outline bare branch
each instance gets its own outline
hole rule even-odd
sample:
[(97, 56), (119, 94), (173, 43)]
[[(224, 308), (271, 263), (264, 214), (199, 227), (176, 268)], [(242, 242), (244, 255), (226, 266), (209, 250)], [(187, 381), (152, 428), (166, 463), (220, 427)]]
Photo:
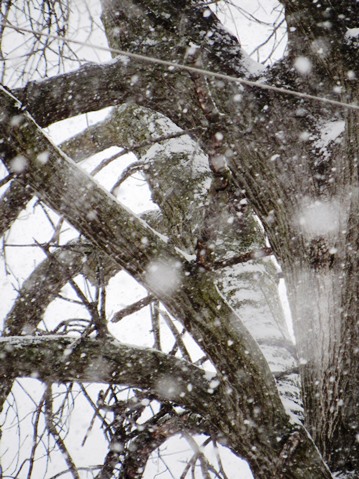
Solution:
[(176, 340), (176, 344), (182, 355), (186, 360), (191, 361), (191, 359), (186, 347), (183, 341), (182, 336), (178, 331), (173, 322), (172, 318), (168, 315), (166, 311), (159, 309), (159, 312), (162, 317), (171, 331)]
[(14, 306), (6, 317), (4, 331), (5, 335), (30, 334), (34, 331), (41, 320), (42, 315), (49, 304), (59, 292), (69, 279), (80, 272), (84, 266), (84, 258), (91, 256), (91, 250), (87, 245), (83, 245), (80, 241), (71, 243), (72, 248), (64, 249), (60, 248), (47, 259), (41, 263), (24, 283), (19, 293), (19, 301), (15, 302)]
[(9, 187), (3, 195), (0, 200), (0, 238), (5, 233), (16, 219), (21, 211), (25, 208), (27, 203), (30, 201), (33, 196), (33, 193), (30, 189), (26, 188), (16, 180), (13, 180)]
[(138, 311), (147, 306), (153, 302), (155, 298), (154, 296), (149, 294), (144, 298), (128, 306), (117, 312), (116, 312), (111, 320), (111, 322), (116, 323), (123, 319), (125, 317), (133, 313)]
[[(144, 390), (150, 391), (153, 396), (164, 401), (170, 400), (176, 403), (189, 407), (193, 411), (203, 414), (217, 397), (217, 392), (210, 386), (214, 374), (209, 374), (188, 362), (165, 354), (156, 350), (124, 345), (112, 338), (106, 338), (101, 341), (96, 339), (86, 338), (79, 342), (69, 337), (47, 335), (42, 337), (13, 337), (0, 339), (0, 352), (4, 358), (0, 365), (0, 373), (2, 377), (12, 378), (17, 377), (36, 377), (40, 380), (54, 382), (78, 382), (120, 384), (124, 384)], [(188, 388), (189, 383), (192, 387)]]
[(250, 251), (241, 255), (237, 256), (224, 260), (215, 261), (212, 266), (214, 270), (216, 270), (227, 267), (233, 266), (237, 264), (244, 263), (252, 260), (256, 260), (268, 256), (273, 255), (273, 250), (269, 247), (265, 247), (254, 251)]
[(45, 395), (45, 413), (46, 425), (49, 432), (53, 437), (57, 446), (63, 455), (66, 463), (74, 479), (80, 479), (79, 473), (73, 460), (70, 454), (53, 421), (53, 417), (52, 402), (53, 404), (51, 386), (47, 384)]

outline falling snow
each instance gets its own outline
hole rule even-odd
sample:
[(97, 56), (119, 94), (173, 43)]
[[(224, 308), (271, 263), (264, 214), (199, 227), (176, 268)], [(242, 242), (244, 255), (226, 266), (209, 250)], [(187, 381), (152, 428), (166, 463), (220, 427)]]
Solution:
[(302, 231), (309, 237), (326, 235), (336, 233), (339, 231), (340, 223), (340, 217), (341, 211), (338, 200), (334, 199), (323, 201), (316, 200), (312, 202), (305, 199), (297, 217), (297, 224)]
[(169, 295), (176, 290), (179, 286), (181, 282), (181, 275), (180, 264), (177, 262), (172, 260), (162, 261), (156, 260), (149, 264), (146, 270), (146, 280), (150, 288), (154, 291)]
[(309, 75), (311, 72), (312, 68), (312, 64), (309, 58), (304, 56), (300, 56), (295, 59), (294, 64), (295, 69), (302, 75)]
[(13, 173), (19, 174), (24, 172), (27, 168), (29, 163), (27, 159), (23, 156), (21, 155), (16, 155), (10, 162), (10, 168)]

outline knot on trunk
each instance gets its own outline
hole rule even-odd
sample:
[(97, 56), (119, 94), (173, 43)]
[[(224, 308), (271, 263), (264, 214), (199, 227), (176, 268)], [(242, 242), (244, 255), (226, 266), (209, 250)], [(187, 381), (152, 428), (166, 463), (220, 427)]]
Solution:
[(309, 246), (308, 257), (310, 265), (315, 271), (321, 270), (326, 268), (329, 269), (333, 266), (334, 258), (334, 249), (329, 246), (326, 239), (322, 237), (318, 237), (311, 240)]

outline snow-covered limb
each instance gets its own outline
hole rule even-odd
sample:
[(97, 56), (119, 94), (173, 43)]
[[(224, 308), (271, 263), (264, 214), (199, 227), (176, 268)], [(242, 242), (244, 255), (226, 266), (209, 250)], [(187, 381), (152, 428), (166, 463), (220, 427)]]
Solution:
[(205, 371), (186, 361), (168, 355), (157, 350), (122, 344), (110, 337), (102, 339), (65, 337), (61, 335), (46, 335), (44, 336), (14, 336), (0, 339), (0, 352), (1, 358), (0, 373), (3, 378), (29, 377), (48, 382), (74, 382), (120, 384), (151, 391), (154, 396), (163, 401), (170, 401), (188, 407), (193, 411), (204, 414), (209, 406), (217, 401), (217, 381), (214, 374)]
[[(28, 114), (22, 112), (8, 93), (1, 91), (1, 115), (0, 131), (5, 141), (1, 146), (2, 157), (10, 170), (15, 170), (22, 182), (29, 185), (40, 195), (44, 202), (59, 212), (83, 234), (155, 294), (172, 314), (191, 329), (193, 336), (200, 344), (218, 371), (218, 382), (212, 386), (218, 386), (221, 399), (211, 413), (212, 424), (226, 436), (229, 447), (249, 458), (257, 471), (276, 471), (277, 467), (272, 461), (282, 449), (293, 431), (279, 398), (271, 373), (256, 343), (243, 325), (239, 322), (234, 330), (232, 323), (234, 312), (218, 293), (210, 276), (190, 268), (188, 262), (143, 221), (127, 210), (51, 143)], [(313, 478), (323, 478), (328, 477), (325, 467), (309, 439), (303, 439), (295, 454), (309, 454), (312, 458), (309, 465)], [(171, 270), (174, 274), (170, 281), (162, 284), (151, 280), (155, 271), (164, 267)], [(293, 461), (293, 478), (302, 477), (303, 466)], [(11, 124), (11, 118), (21, 115), (17, 129)], [(268, 442), (268, 437), (280, 437), (285, 442), (275, 440)], [(256, 453), (251, 447), (256, 440)], [(261, 427), (253, 427), (256, 423)], [(227, 413), (222, 413), (224, 407)]]
[[(21, 156), (25, 171), (21, 173), (21, 180), (31, 185), (46, 203), (63, 214), (76, 227), (142, 283), (155, 293), (168, 308), (185, 323), (189, 324), (199, 335), (198, 339), (206, 349), (206, 335), (207, 327), (212, 328), (211, 321), (217, 320), (218, 311), (221, 311), (221, 316), (228, 319), (233, 313), (225, 304), (221, 305), (222, 301), (208, 278), (204, 275), (191, 273), (191, 266), (151, 228), (119, 203), (93, 180), (47, 140), (27, 113), (25, 114), (20, 128), (14, 129), (8, 121), (10, 116), (19, 114), (18, 110), (12, 106), (12, 101), (6, 93), (2, 95), (4, 112), (1, 125), (4, 136), (12, 138), (13, 142), (3, 153), (5, 161), (10, 169), (14, 158)], [(258, 360), (261, 354), (245, 328), (241, 331), (242, 337), (236, 339), (237, 355), (257, 371), (262, 371), (264, 381), (271, 390), (273, 384), (264, 361), (259, 365)], [(166, 287), (158, 287), (152, 279), (152, 273), (158, 268), (166, 267), (170, 264), (173, 271), (178, 273), (173, 279), (170, 290)], [(46, 165), (37, 161), (38, 151), (49, 153)], [(221, 334), (232, 334), (229, 323), (223, 323)], [(214, 305), (205, 303), (204, 297), (213, 294)], [(237, 369), (226, 366), (230, 375)], [(17, 156), (12, 148), (16, 143)], [(208, 344), (214, 354), (213, 345)], [(250, 360), (252, 353), (256, 360)], [(220, 359), (219, 350), (216, 358)], [(206, 317), (208, 326), (204, 325)]]

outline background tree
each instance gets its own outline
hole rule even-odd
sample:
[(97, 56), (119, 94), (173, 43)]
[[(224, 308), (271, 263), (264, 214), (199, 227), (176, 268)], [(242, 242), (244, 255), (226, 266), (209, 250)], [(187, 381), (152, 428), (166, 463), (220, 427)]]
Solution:
[[(70, 475), (80, 478), (83, 466), (74, 460), (65, 437), (67, 411), (75, 401), (86, 401), (94, 409), (88, 425), (101, 424), (109, 446), (102, 465), (85, 464), (87, 473), (97, 477), (143, 477), (150, 454), (170, 437), (181, 432), (195, 451), (181, 477), (199, 467), (202, 477), (227, 477), (219, 459), (216, 470), (191, 436), (196, 433), (247, 460), (255, 477), (311, 478), (356, 477), (359, 473), (357, 271), (358, 260), (357, 173), (358, 143), (358, 1), (281, 1), (288, 39), (287, 55), (265, 70), (250, 60), (242, 50), (238, 39), (227, 31), (205, 1), (106, 0), (101, 2), (101, 22), (114, 59), (106, 63), (83, 63), (69, 41), (72, 4), (65, 2), (3, 2), (1, 39), (17, 28), (28, 44), (26, 63), (21, 63), (23, 84), (19, 87), (6, 69), (6, 47), (1, 48), (4, 65), (1, 93), (1, 157), (7, 169), (2, 183), (6, 188), (1, 200), (1, 232), (7, 231), (34, 194), (53, 227), (50, 237), (35, 244), (45, 257), (18, 289), (18, 296), (5, 318), (1, 347), (2, 400), (6, 417), (12, 421), (13, 402), (9, 394), (16, 377), (35, 377), (44, 384), (42, 396), (35, 406), (33, 444), (29, 457), (17, 467), (17, 473), (31, 476), (41, 447), (51, 459), (52, 447), (62, 452)], [(130, 346), (114, 340), (113, 324), (148, 305), (154, 347)], [(42, 130), (54, 122), (112, 106), (106, 118), (56, 147)], [(155, 209), (138, 217), (115, 199), (120, 187), (131, 175), (140, 171), (148, 183)], [(123, 149), (95, 166), (93, 176), (128, 152), (134, 152), (136, 160), (111, 179), (110, 193), (87, 173), (79, 162), (114, 145)], [(113, 279), (125, 271), (148, 291), (142, 299), (111, 315), (107, 305)], [(286, 280), (297, 344), (291, 342), (278, 298), (276, 269), (266, 257), (273, 252)], [(87, 313), (66, 319), (49, 313), (52, 303), (65, 295), (70, 288)], [(201, 352), (197, 359), (188, 341), (194, 341)], [(101, 389), (87, 391), (90, 383), (102, 383)], [(30, 81), (35, 71), (47, 79)], [(19, 21), (19, 12), (25, 12), (26, 25)]]

